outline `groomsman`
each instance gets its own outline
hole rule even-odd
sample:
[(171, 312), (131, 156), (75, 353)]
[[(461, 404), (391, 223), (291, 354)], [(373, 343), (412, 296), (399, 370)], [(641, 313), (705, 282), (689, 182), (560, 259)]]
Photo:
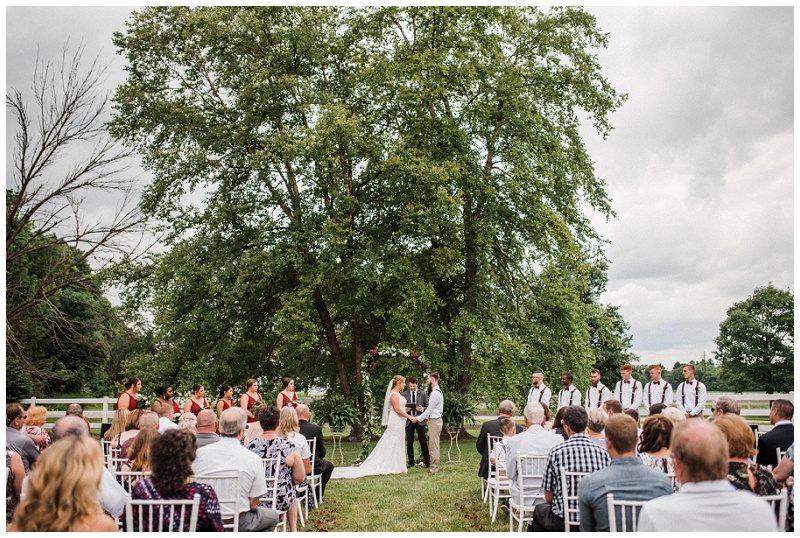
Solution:
[(602, 407), (603, 403), (612, 398), (612, 395), (610, 389), (600, 382), (601, 374), (597, 368), (591, 370), (590, 378), (591, 382), (591, 386), (586, 392), (585, 402), (584, 406), (586, 409), (593, 408), (598, 408)]
[(572, 373), (567, 372), (561, 375), (561, 382), (563, 387), (558, 396), (558, 408), (571, 406), (572, 405), (581, 406), (581, 395), (578, 389), (572, 384), (574, 377)]
[[(414, 454), (414, 443), (415, 431), (419, 441), (425, 467), (430, 468), (430, 457), (427, 436), (427, 428), (423, 419), (421, 422), (413, 422), (407, 419), (406, 424), (406, 441), (407, 447), (408, 467), (412, 467), (415, 461)], [(428, 407), (428, 398), (426, 394), (418, 388), (418, 380), (413, 377), (409, 377), (408, 381), (409, 389), (403, 392), (406, 402), (406, 413), (412, 416), (418, 416)]]
[(669, 382), (662, 379), (662, 368), (658, 365), (651, 365), (649, 371), (651, 381), (646, 384), (644, 388), (643, 401), (645, 409), (649, 410), (652, 405), (658, 403), (662, 403), (668, 407), (672, 405), (673, 401), (673, 389)]
[(537, 370), (532, 374), (531, 379), (532, 386), (529, 392), (526, 405), (536, 402), (540, 402), (549, 407), (552, 394), (550, 388), (544, 385), (543, 380), (543, 372)]
[(701, 382), (695, 379), (695, 368), (693, 364), (689, 363), (684, 366), (682, 371), (685, 381), (678, 386), (676, 397), (676, 406), (687, 418), (698, 417), (702, 418), (705, 407), (707, 391), (705, 385)]
[(621, 381), (617, 382), (614, 394), (614, 398), (620, 402), (624, 411), (628, 409), (632, 409), (637, 410), (641, 404), (643, 392), (641, 382), (632, 378), (632, 366), (629, 364), (623, 364), (620, 368)]

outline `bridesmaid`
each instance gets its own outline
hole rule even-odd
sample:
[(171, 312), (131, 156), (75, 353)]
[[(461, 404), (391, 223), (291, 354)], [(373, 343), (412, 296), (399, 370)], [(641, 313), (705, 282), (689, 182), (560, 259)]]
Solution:
[(255, 404), (262, 404), (262, 396), (257, 392), (258, 386), (258, 382), (254, 379), (248, 379), (246, 383), (246, 392), (241, 395), (240, 402), (240, 407), (244, 409), (247, 415), (247, 423), (248, 427), (253, 427), (253, 424), (258, 422), (256, 418), (250, 409)]
[(282, 379), (283, 389), (277, 396), (276, 407), (280, 410), (285, 405), (289, 405), (295, 408), (301, 403), (297, 395), (294, 390), (295, 383), (293, 379), (288, 377)]
[(192, 397), (188, 398), (184, 404), (184, 413), (190, 412), (196, 415), (203, 409), (210, 409), (210, 405), (204, 396), (205, 393), (203, 385), (199, 384), (195, 384), (192, 389), (193, 395)]
[(137, 376), (132, 376), (127, 380), (126, 387), (126, 391), (119, 395), (117, 402), (117, 409), (126, 409), (133, 412), (137, 407), (137, 401), (139, 393), (141, 392), (142, 386), (141, 380)]
[(233, 406), (233, 387), (227, 384), (223, 384), (220, 390), (220, 394), (218, 402), (216, 404), (216, 410), (219, 420), (223, 411)]

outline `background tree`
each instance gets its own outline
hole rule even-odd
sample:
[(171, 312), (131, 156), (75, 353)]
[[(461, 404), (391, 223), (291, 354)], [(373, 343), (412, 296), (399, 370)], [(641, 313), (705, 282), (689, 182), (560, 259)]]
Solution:
[(717, 350), (715, 354), (722, 370), (721, 379), (740, 392), (746, 390), (763, 390), (769, 393), (792, 391), (794, 387), (794, 352), (793, 293), (789, 290), (780, 290), (769, 284), (755, 290), (751, 296), (728, 309), (726, 319), (720, 325), (720, 333), (716, 340)]

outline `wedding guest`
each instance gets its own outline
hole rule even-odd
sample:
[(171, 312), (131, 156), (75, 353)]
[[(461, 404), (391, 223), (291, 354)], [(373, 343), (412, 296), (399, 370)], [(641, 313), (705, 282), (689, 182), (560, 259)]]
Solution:
[(209, 409), (211, 408), (207, 400), (204, 396), (205, 392), (203, 385), (198, 383), (192, 387), (192, 396), (185, 401), (184, 406), (184, 413), (190, 412), (196, 414), (202, 409)]
[[(631, 417), (623, 413), (609, 417), (605, 424), (607, 449), (611, 459), (608, 466), (582, 478), (579, 486), (580, 532), (609, 532), (607, 494), (613, 494), (615, 499), (634, 501), (648, 501), (654, 498), (673, 493), (672, 484), (667, 476), (642, 464), (641, 460), (636, 457), (635, 448), (638, 437), (638, 425)], [(633, 530), (628, 520), (628, 528), (620, 530), (629, 532)]]
[(6, 466), (7, 470), (6, 483), (6, 522), (8, 526), (11, 522), (17, 506), (21, 500), (22, 486), (26, 475), (23, 462), (19, 454), (11, 450), (6, 449)]
[(427, 420), (429, 427), (429, 451), (431, 459), (430, 473), (438, 473), (439, 469), (440, 451), (440, 440), (443, 423), (442, 415), (443, 413), (444, 399), (442, 391), (439, 385), (440, 376), (438, 372), (430, 372), (427, 377), (427, 382), (430, 389), (428, 408), (423, 411), (422, 414), (412, 418), (412, 422), (421, 422)]
[[(151, 428), (158, 431), (159, 427), (159, 418), (157, 414), (151, 411), (146, 411), (142, 410), (138, 423), (138, 430), (131, 430), (125, 433), (129, 433), (133, 434), (120, 444), (120, 457), (126, 458), (130, 447), (138, 434), (143, 430), (147, 428)], [(135, 412), (132, 416), (135, 416)]]
[(158, 412), (158, 408), (162, 405), (165, 405), (171, 408), (173, 413), (173, 418), (177, 418), (181, 413), (180, 407), (174, 398), (174, 390), (172, 386), (166, 385), (162, 385), (156, 388), (157, 399), (153, 403), (151, 409), (154, 412)]
[(247, 416), (247, 429), (257, 425), (258, 421), (252, 411), (254, 407), (262, 403), (262, 396), (257, 392), (258, 386), (257, 380), (253, 379), (248, 379), (246, 383), (246, 390), (242, 395), (240, 399), (240, 406), (245, 412)]
[(6, 406), (7, 417), (6, 448), (18, 453), (21, 456), (26, 474), (30, 472), (31, 467), (35, 464), (40, 455), (33, 440), (20, 431), (24, 428), (27, 415), (23, 407), (18, 403), (11, 403)]
[(103, 439), (111, 442), (111, 446), (115, 448), (119, 445), (119, 438), (123, 432), (129, 429), (131, 412), (126, 409), (117, 409), (114, 414), (111, 425), (107, 431), (103, 434)]
[(291, 442), (300, 453), (304, 468), (307, 475), (312, 471), (310, 460), (311, 454), (307, 440), (299, 431), (299, 421), (295, 409), (288, 405), (280, 410), (279, 417), (279, 423), (277, 429), (278, 436)]
[(531, 375), (531, 382), (532, 386), (528, 393), (527, 404), (539, 402), (545, 405), (549, 408), (551, 396), (552, 396), (551, 389), (544, 384), (543, 379), (543, 371), (537, 370)]
[(117, 400), (117, 409), (127, 409), (131, 411), (135, 410), (137, 408), (139, 395), (142, 389), (142, 384), (140, 379), (135, 376), (131, 376), (127, 381), (125, 385), (126, 389), (122, 394), (120, 394)]
[(618, 414), (622, 414), (623, 410), (621, 402), (615, 399), (611, 399), (606, 401), (603, 405), (603, 409), (609, 417)]
[(673, 401), (673, 389), (670, 383), (662, 379), (662, 368), (658, 365), (651, 365), (649, 371), (651, 381), (646, 384), (643, 389), (643, 404), (647, 410), (657, 403), (668, 407), (672, 405)]
[(573, 384), (574, 377), (572, 373), (569, 372), (562, 374), (561, 379), (562, 388), (558, 396), (558, 401), (557, 408), (566, 407), (572, 405), (580, 405), (581, 401), (581, 395), (578, 389)]
[(712, 417), (719, 417), (725, 414), (730, 413), (737, 415), (740, 415), (740, 407), (736, 399), (728, 396), (719, 396), (715, 401), (712, 407)]
[(501, 478), (505, 478), (506, 474), (506, 463), (507, 445), (508, 441), (516, 435), (517, 424), (510, 418), (503, 418), (500, 422), (500, 431), (503, 437), (495, 443), (489, 458), (491, 463), (496, 466), (497, 471)]
[(637, 409), (641, 404), (643, 396), (643, 391), (641, 383), (637, 380), (632, 378), (632, 366), (629, 364), (625, 364), (620, 367), (620, 374), (622, 379), (615, 384), (614, 399), (620, 402), (623, 410), (632, 409)]
[(158, 409), (157, 416), (158, 414), (158, 429), (159, 433), (163, 433), (171, 429), (179, 429), (178, 425), (173, 422), (173, 413), (172, 409), (168, 406), (161, 405)]
[(777, 399), (771, 404), (769, 419), (774, 428), (760, 437), (758, 444), (759, 452), (756, 458), (756, 462), (762, 465), (775, 467), (778, 465), (777, 448), (784, 452), (793, 443), (794, 437), (794, 427), (791, 421), (793, 417), (794, 407), (791, 401), (784, 399)]
[[(669, 449), (672, 432), (674, 428), (673, 422), (662, 414), (649, 416), (645, 421), (642, 429), (641, 440), (638, 446), (638, 456), (647, 467), (659, 470), (668, 475), (674, 475), (675, 471)], [(674, 486), (675, 492), (679, 488), (676, 480)]]
[(763, 532), (777, 532), (776, 517), (769, 504), (751, 493), (735, 489), (727, 479), (728, 459), (727, 442), (721, 430), (707, 421), (691, 420), (678, 425), (673, 432), (670, 444), (676, 475), (682, 485), (679, 492), (654, 499), (645, 503), (639, 514), (638, 532)]
[(591, 386), (587, 389), (585, 397), (584, 406), (587, 410), (591, 408), (600, 408), (604, 402), (612, 398), (611, 391), (600, 381), (602, 376), (599, 370), (595, 368), (593, 368), (590, 375)]
[(751, 458), (759, 452), (754, 448), (755, 437), (752, 429), (744, 418), (733, 413), (729, 413), (716, 418), (712, 423), (724, 433), (728, 444), (729, 457), (727, 478), (735, 488), (750, 491), (761, 496), (779, 494), (782, 489), (768, 468), (751, 462)]
[[(178, 427), (185, 430), (194, 435), (197, 433), (197, 418), (194, 413), (188, 412), (190, 413), (184, 413), (180, 418), (178, 422)], [(203, 411), (211, 411), (209, 410), (200, 410)]]
[(151, 428), (146, 428), (135, 438), (128, 452), (128, 464), (122, 469), (137, 472), (146, 472), (151, 470), (151, 450), (153, 441), (160, 436), (159, 432)]
[(16, 510), (11, 524), (7, 530), (29, 532), (117, 532), (117, 526), (113, 519), (104, 513), (98, 502), (103, 471), (103, 455), (100, 445), (87, 436), (70, 436), (54, 442), (48, 450), (43, 453), (36, 467), (26, 482), (26, 494)]
[(197, 432), (196, 434), (198, 449), (210, 444), (218, 442), (220, 438), (216, 431), (216, 418), (213, 411), (206, 409), (200, 411), (197, 417)]
[(662, 411), (661, 415), (667, 418), (672, 421), (673, 425), (676, 426), (681, 423), (686, 421), (686, 417), (685, 413), (674, 407), (669, 407)]
[[(413, 422), (407, 419), (405, 428), (406, 442), (406, 448), (408, 463), (408, 467), (412, 467), (415, 463), (414, 450), (414, 443), (415, 433), (419, 442), (424, 464), (426, 468), (430, 468), (430, 457), (427, 438), (427, 428), (424, 421), (420, 422)], [(403, 392), (402, 395), (406, 400), (406, 413), (412, 416), (416, 416), (423, 412), (428, 405), (428, 397), (419, 387), (417, 378), (413, 377), (408, 377), (408, 383), (409, 389)]]
[(295, 381), (291, 378), (286, 377), (282, 379), (282, 390), (276, 398), (276, 407), (280, 410), (285, 405), (289, 405), (295, 408), (300, 402), (297, 394), (294, 389), (295, 387)]
[[(481, 455), (481, 459), (479, 469), (478, 476), (484, 479), (488, 479), (488, 473), (490, 449), (488, 445), (488, 435), (497, 436), (501, 436), (500, 421), (505, 418), (513, 417), (515, 410), (515, 404), (509, 400), (504, 400), (499, 404), (497, 413), (498, 417), (483, 423), (476, 441), (476, 449)], [(517, 432), (521, 432), (523, 427), (516, 425)]]
[(606, 448), (606, 437), (604, 432), (606, 421), (608, 417), (602, 409), (596, 408), (588, 408), (587, 411), (588, 420), (587, 427), (587, 433), (590, 440), (595, 443), (604, 448)]
[(83, 409), (81, 405), (77, 403), (70, 403), (67, 407), (65, 415), (70, 415), (77, 416), (84, 420), (85, 424), (91, 433), (91, 425), (88, 419), (84, 414)]
[(695, 379), (695, 366), (690, 363), (683, 366), (682, 371), (685, 381), (679, 385), (676, 394), (676, 406), (678, 410), (685, 414), (686, 418), (702, 417), (705, 407), (707, 393), (705, 384)]
[(655, 403), (650, 406), (648, 410), (648, 414), (649, 416), (653, 416), (659, 414), (660, 414), (668, 407), (666, 404), (662, 403), (658, 402), (660, 403)]
[[(638, 426), (640, 423), (640, 417), (639, 413), (637, 409), (628, 409), (622, 412), (624, 413), (622, 414), (626, 414), (635, 420)], [(638, 429), (639, 435), (641, 435), (641, 428)]]
[(24, 433), (32, 439), (40, 453), (45, 449), (50, 446), (51, 442), (50, 434), (42, 427), (46, 423), (47, 409), (43, 406), (30, 406), (27, 411), (27, 417), (25, 423)]
[[(322, 429), (321, 427), (310, 422), (311, 417), (309, 407), (304, 404), (299, 404), (296, 410), (298, 417), (300, 432), (308, 439), (316, 439), (314, 465), (313, 474), (321, 474), (321, 496), (319, 500), (324, 496), (325, 487), (330, 478), (334, 468), (334, 464), (324, 459), (326, 451)], [(427, 447), (427, 437), (426, 440), (426, 449)]]
[(542, 408), (545, 415), (545, 429), (551, 429), (553, 425), (548, 423), (550, 423), (552, 418), (551, 415), (550, 407), (542, 402), (538, 403)]
[(560, 436), (565, 440), (566, 438), (563, 428), (563, 419), (564, 411), (567, 407), (563, 407), (558, 409), (553, 420), (551, 427), (551, 431), (556, 434)]
[[(220, 506), (216, 492), (210, 485), (191, 481), (193, 473), (192, 464), (197, 452), (195, 436), (186, 431), (178, 429), (165, 432), (152, 441), (151, 452), (151, 460), (152, 474), (139, 479), (132, 488), (131, 497), (138, 500), (192, 499), (196, 494), (200, 496), (200, 506), (197, 522), (197, 532), (209, 531), (222, 532), (224, 528), (222, 523)], [(143, 529), (138, 526), (140, 506), (133, 506), (134, 533), (148, 531), (148, 519), (144, 518)], [(175, 530), (168, 511), (164, 510), (161, 516), (167, 529)], [(189, 521), (187, 517), (181, 532), (188, 532)]]
[(786, 523), (786, 532), (794, 532), (793, 524), (794, 508), (794, 490), (793, 486), (794, 480), (789, 481), (788, 478), (793, 475), (794, 460), (794, 448), (792, 443), (781, 460), (777, 467), (773, 468), (773, 476), (778, 482), (785, 485), (789, 490)]
[(216, 404), (215, 408), (216, 408), (217, 417), (220, 417), (223, 411), (233, 406), (233, 395), (234, 391), (232, 386), (227, 384), (221, 385), (219, 399)]

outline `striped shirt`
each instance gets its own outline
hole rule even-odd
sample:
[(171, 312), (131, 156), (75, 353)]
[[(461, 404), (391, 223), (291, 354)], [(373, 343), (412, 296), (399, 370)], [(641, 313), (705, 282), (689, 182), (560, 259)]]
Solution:
[(562, 467), (571, 472), (593, 472), (604, 468), (609, 465), (611, 460), (608, 451), (590, 440), (586, 433), (576, 433), (563, 443), (554, 447), (549, 453), (543, 480), (543, 490), (552, 492), (553, 496), (552, 509), (553, 514), (563, 518), (563, 497), (561, 489), (561, 480), (560, 471)]

